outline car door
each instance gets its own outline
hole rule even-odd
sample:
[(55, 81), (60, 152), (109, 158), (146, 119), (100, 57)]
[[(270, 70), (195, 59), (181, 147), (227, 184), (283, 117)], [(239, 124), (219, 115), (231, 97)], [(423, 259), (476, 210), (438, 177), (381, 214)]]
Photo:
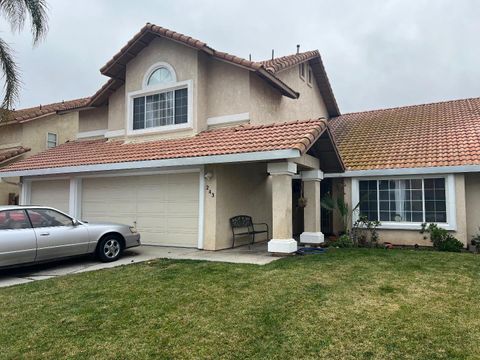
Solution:
[(36, 255), (36, 238), (35, 233), (30, 223), (25, 210), (6, 210), (4, 211), (0, 211), (0, 267), (13, 265), (32, 262), (35, 261)]
[(87, 227), (82, 224), (75, 225), (73, 219), (64, 214), (52, 209), (35, 208), (37, 209), (26, 209), (37, 239), (37, 255), (36, 259), (39, 261), (76, 255), (84, 254), (88, 252), (89, 239)]

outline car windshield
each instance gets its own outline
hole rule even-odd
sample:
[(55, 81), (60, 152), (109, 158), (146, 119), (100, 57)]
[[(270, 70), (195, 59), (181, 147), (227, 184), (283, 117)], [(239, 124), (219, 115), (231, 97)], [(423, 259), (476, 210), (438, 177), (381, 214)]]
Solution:
[(40, 227), (44, 227), (65, 226), (72, 225), (72, 219), (54, 210), (48, 209), (29, 209), (28, 214), (32, 223), (33, 227), (37, 228)]

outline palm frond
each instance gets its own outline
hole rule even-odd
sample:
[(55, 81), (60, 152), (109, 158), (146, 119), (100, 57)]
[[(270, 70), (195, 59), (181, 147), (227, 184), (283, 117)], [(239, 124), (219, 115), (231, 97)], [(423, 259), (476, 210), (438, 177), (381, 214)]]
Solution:
[(3, 73), (4, 85), (3, 89), (4, 91), (4, 98), (1, 107), (4, 109), (10, 109), (14, 102), (18, 100), (19, 96), (21, 82), (18, 75), (19, 71), (13, 56), (12, 51), (8, 44), (2, 39), (0, 39), (0, 63), (1, 69)]
[(36, 44), (43, 39), (46, 35), (48, 31), (48, 24), (47, 5), (44, 0), (24, 0), (26, 8), (30, 16), (31, 22), (31, 28), (33, 39), (33, 43)]

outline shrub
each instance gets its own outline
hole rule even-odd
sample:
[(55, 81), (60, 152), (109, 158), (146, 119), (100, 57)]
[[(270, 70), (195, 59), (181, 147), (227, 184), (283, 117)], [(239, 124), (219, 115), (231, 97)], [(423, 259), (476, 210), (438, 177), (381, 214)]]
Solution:
[(377, 229), (381, 224), (379, 221), (373, 221), (369, 220), (366, 216), (360, 216), (355, 222), (352, 227), (352, 231), (351, 232), (352, 236), (352, 240), (355, 246), (364, 247), (374, 247), (378, 246), (379, 235)]
[[(477, 234), (473, 236), (471, 241), (471, 245), (475, 246), (476, 252), (479, 253), (480, 251), (480, 233), (477, 233)], [(479, 229), (480, 231), (480, 228)]]
[(343, 234), (338, 238), (335, 240), (334, 240), (329, 243), (329, 246), (341, 248), (348, 248), (353, 247), (353, 242), (349, 235), (345, 234)]
[(438, 227), (438, 225), (433, 223), (429, 224), (423, 223), (420, 233), (429, 233), (430, 237), (433, 247), (439, 251), (460, 252), (464, 245), (450, 233), (446, 230), (442, 228)]

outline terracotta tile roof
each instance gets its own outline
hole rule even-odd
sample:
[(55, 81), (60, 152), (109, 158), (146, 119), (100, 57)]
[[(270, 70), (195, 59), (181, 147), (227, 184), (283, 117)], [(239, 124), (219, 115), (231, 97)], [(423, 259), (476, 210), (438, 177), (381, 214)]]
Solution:
[(90, 98), (82, 98), (73, 100), (37, 106), (37, 107), (28, 108), (9, 111), (6, 116), (7, 116), (3, 121), (2, 125), (14, 123), (22, 123), (26, 122), (45, 116), (57, 113), (57, 112), (75, 109), (84, 106), (88, 103)]
[(336, 140), (341, 156), (348, 170), (407, 168), (472, 165), (480, 165), (480, 98), (473, 98), (428, 104), (346, 114), (332, 119), (329, 123), (329, 127)]
[(31, 150), (30, 148), (21, 146), (17, 146), (17, 147), (6, 148), (4, 149), (0, 149), (0, 164), (9, 160), (17, 156), (25, 153)]
[(211, 48), (205, 43), (199, 40), (153, 24), (147, 23), (119, 52), (100, 69), (101, 73), (112, 78), (91, 98), (90, 106), (97, 106), (105, 104), (109, 95), (124, 84), (126, 64), (154, 39), (159, 36), (170, 39), (203, 52), (211, 56), (245, 68), (255, 72), (274, 87), (278, 89), (286, 96), (297, 99), (298, 94), (274, 74), (305, 61), (310, 61), (312, 68), (328, 109), (330, 116), (338, 116), (340, 113), (320, 56), (317, 50), (277, 58), (265, 61), (252, 61)]
[(265, 67), (266, 71), (267, 70), (273, 73), (277, 73), (287, 69), (316, 57), (319, 57), (320, 55), (318, 50), (312, 50), (314, 51), (309, 51), (280, 57), (259, 62)]
[(68, 142), (51, 149), (10, 165), (0, 170), (2, 172), (77, 166), (168, 159), (207, 156), (255, 152), (291, 149), (296, 149), (304, 154), (328, 127), (324, 120), (308, 120), (266, 125), (242, 125), (235, 127), (204, 131), (193, 137), (143, 142), (128, 142), (117, 140), (92, 140)]

